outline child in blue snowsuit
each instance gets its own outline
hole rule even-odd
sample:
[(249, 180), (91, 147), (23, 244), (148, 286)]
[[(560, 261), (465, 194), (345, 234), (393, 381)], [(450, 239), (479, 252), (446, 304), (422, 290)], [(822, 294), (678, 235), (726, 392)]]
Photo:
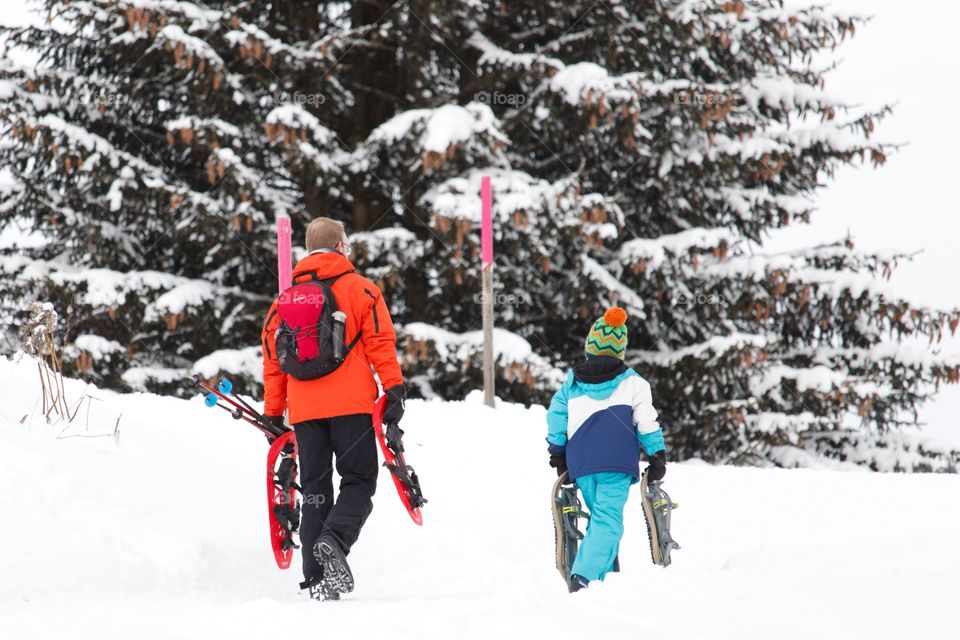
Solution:
[(565, 470), (578, 485), (591, 516), (571, 571), (571, 585), (574, 590), (587, 586), (590, 581), (603, 579), (614, 567), (623, 531), (623, 511), (631, 485), (639, 480), (640, 448), (649, 456), (648, 480), (661, 480), (666, 473), (666, 456), (664, 438), (653, 405), (650, 384), (623, 362), (627, 345), (626, 311), (614, 306), (594, 323), (585, 341), (586, 360), (572, 369), (563, 385), (553, 397), (547, 415), (550, 463), (561, 476)]

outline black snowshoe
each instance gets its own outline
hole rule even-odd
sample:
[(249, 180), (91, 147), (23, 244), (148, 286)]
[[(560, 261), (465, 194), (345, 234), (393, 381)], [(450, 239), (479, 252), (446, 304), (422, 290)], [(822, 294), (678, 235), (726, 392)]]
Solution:
[(571, 570), (576, 556), (579, 543), (584, 537), (578, 527), (578, 519), (583, 518), (589, 518), (589, 514), (581, 509), (577, 485), (569, 481), (567, 473), (565, 472), (557, 480), (553, 486), (552, 505), (555, 533), (556, 557), (556, 566), (565, 581), (570, 592), (578, 591), (582, 586), (571, 575)]
[(680, 545), (673, 540), (670, 533), (671, 511), (679, 506), (672, 502), (671, 498), (662, 488), (662, 481), (649, 481), (645, 471), (641, 480), (641, 495), (653, 563), (665, 567), (671, 564), (671, 550), (680, 550)]

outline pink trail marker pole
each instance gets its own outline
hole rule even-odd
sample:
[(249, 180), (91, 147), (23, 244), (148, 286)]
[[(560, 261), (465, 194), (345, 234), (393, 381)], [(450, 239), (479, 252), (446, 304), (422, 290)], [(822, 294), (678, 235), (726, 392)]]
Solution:
[(493, 247), (492, 192), (491, 177), (483, 176), (481, 180), (481, 219), (482, 301), (482, 316), (484, 340), (483, 365), (484, 393), (484, 401), (487, 406), (495, 407), (495, 394), (493, 330), (494, 319), (493, 312)]
[(290, 218), (286, 216), (282, 216), (277, 221), (278, 288), (279, 294), (291, 286), (292, 278), (291, 235), (291, 223)]
[(486, 176), (481, 179), (481, 205), (482, 209), (481, 224), (481, 228), (482, 262), (484, 270), (491, 270), (493, 266), (493, 243), (492, 220), (492, 188), (490, 176)]

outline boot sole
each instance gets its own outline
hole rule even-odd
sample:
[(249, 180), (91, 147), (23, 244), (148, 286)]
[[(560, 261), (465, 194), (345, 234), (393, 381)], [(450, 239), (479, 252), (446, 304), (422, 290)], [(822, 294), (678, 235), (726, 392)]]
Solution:
[(340, 599), (340, 594), (334, 591), (330, 591), (324, 586), (318, 585), (317, 589), (312, 587), (309, 595), (311, 599), (319, 602), (336, 601)]
[(319, 541), (315, 547), (314, 554), (319, 563), (323, 566), (324, 583), (329, 590), (338, 594), (343, 594), (352, 592), (355, 586), (352, 574), (341, 552), (325, 541)]

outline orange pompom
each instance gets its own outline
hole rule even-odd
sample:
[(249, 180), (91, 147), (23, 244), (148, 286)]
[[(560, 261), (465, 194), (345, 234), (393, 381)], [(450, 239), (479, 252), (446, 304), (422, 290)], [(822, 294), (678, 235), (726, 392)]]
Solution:
[(617, 327), (624, 325), (627, 318), (627, 314), (625, 310), (619, 307), (612, 307), (606, 311), (603, 317), (604, 321), (608, 326)]

